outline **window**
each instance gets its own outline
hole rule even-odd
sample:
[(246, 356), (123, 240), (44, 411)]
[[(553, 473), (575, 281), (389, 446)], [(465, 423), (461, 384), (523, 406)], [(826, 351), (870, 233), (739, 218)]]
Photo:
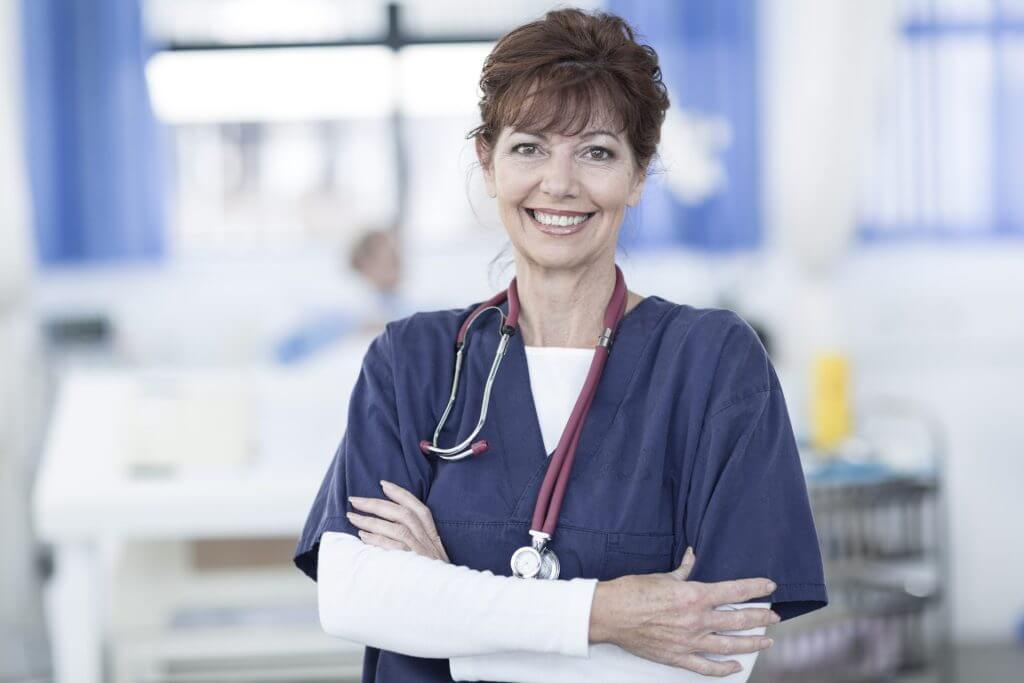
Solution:
[(496, 6), (461, 0), (405, 0), (392, 11), (384, 0), (296, 0), (146, 0), (146, 28), (161, 49), (147, 62), (146, 73), (153, 108), (168, 128), (174, 153), (168, 251), (175, 255), (317, 249), (345, 244), (365, 228), (395, 228), (416, 244), (457, 244), (482, 232), (482, 196), (472, 197), (466, 174), (476, 160), (472, 143), (464, 135), (479, 123), (477, 83), (482, 65), (498, 35), (552, 8), (547, 0), (528, 0)]
[(903, 0), (902, 29), (876, 139), (866, 157), (858, 231), (861, 242), (887, 242), (910, 239), (961, 240), (1024, 237), (1024, 193), (1014, 189), (1015, 180), (1024, 170), (1024, 3), (1020, 0)]

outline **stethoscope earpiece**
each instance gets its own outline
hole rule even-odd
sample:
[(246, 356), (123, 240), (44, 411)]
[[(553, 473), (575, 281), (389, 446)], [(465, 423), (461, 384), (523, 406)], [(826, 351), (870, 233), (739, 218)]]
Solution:
[[(471, 455), (476, 456), (481, 455), (489, 449), (489, 443), (485, 440), (480, 440), (470, 444)], [(430, 441), (424, 439), (419, 442), (419, 446), (421, 451), (424, 455), (429, 456), (433, 451), (433, 447)]]

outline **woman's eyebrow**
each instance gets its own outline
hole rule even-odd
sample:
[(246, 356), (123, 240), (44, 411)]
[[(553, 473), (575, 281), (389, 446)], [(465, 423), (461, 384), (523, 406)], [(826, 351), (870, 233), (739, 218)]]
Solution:
[[(593, 130), (582, 134), (581, 138), (585, 139), (601, 135), (607, 135), (617, 140), (620, 138), (614, 133), (603, 129), (601, 130)], [(514, 129), (514, 132), (526, 134), (538, 137), (546, 141), (548, 140), (547, 135), (540, 131), (522, 130)]]

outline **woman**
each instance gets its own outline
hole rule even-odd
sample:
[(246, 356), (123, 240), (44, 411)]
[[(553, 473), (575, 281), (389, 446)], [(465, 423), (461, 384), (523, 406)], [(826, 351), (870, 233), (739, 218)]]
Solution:
[[(628, 291), (613, 258), (625, 209), (638, 203), (669, 103), (653, 49), (635, 42), (632, 29), (616, 15), (565, 9), (514, 30), (501, 39), (486, 61), (480, 83), (482, 124), (472, 134), (485, 179), (513, 245), (516, 274), (505, 299), (480, 313), (480, 301), (460, 309), (425, 312), (391, 322), (370, 346), (350, 402), (347, 429), (315, 500), (295, 553), (295, 563), (319, 584), (321, 622), (327, 632), (366, 644), (363, 681), (530, 680), (690, 680), (702, 675), (746, 677), (767, 625), (827, 605), (822, 566), (796, 446), (776, 372), (755, 333), (737, 314), (724, 309), (696, 308)], [(512, 554), (531, 544), (558, 557), (558, 580), (512, 576)], [(438, 435), (434, 433), (451, 395), (455, 337), (471, 317), (456, 398)], [(486, 420), (473, 442), (478, 456), (447, 460), (438, 451), (471, 435), (486, 404)], [(500, 343), (508, 344), (485, 404), (485, 384)], [(501, 343), (498, 333), (512, 323), (515, 303), (520, 313), (513, 333)], [(538, 528), (557, 498), (556, 526)], [(567, 461), (564, 488), (551, 485)]]

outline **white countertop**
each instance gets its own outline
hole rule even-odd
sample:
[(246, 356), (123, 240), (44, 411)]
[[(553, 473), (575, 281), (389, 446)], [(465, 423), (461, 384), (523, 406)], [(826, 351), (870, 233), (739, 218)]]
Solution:
[(33, 517), (38, 536), (53, 543), (101, 538), (199, 538), (298, 535), (320, 483), (344, 431), (348, 399), (369, 339), (354, 339), (341, 345), (326, 358), (307, 366), (236, 369), (148, 369), (70, 368), (61, 380), (33, 493)]

